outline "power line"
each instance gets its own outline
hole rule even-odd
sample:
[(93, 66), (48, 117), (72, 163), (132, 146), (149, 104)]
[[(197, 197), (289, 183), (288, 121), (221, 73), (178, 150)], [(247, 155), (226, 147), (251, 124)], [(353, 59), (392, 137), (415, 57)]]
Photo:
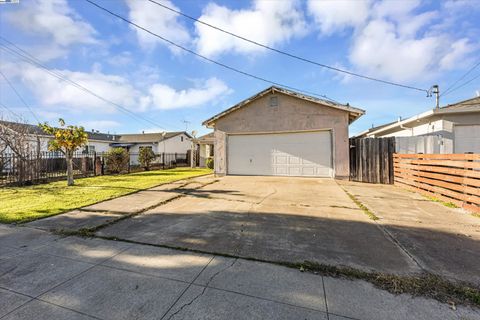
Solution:
[(133, 116), (137, 120), (141, 120), (161, 129), (165, 131), (165, 128), (152, 121), (129, 110), (121, 105), (101, 96), (82, 85), (72, 80), (60, 73), (50, 70), (49, 68), (42, 64), (34, 57), (24, 50), (20, 48), (13, 43), (6, 39), (2, 36), (0, 36), (1, 39), (8, 43), (12, 45), (19, 50), (25, 54), (23, 54), (18, 52), (1, 44), (0, 45), (0, 49), (3, 49), (12, 54), (14, 54), (20, 57), (25, 61), (31, 64), (41, 68), (51, 75), (56, 77), (63, 81), (67, 82), (79, 89), (90, 94), (103, 101), (113, 105), (119, 109), (126, 114)]
[(273, 81), (267, 79), (238, 69), (217, 61), (209, 58), (194, 51), (176, 43), (158, 34), (127, 19), (120, 15), (113, 12), (106, 8), (101, 6), (93, 1), (89, 0), (85, 0), (85, 1), (98, 8), (137, 28), (142, 30), (156, 37), (169, 44), (182, 50), (190, 53), (200, 58), (230, 70), (252, 78), (277, 86), (283, 87), (289, 89), (307, 94), (324, 98), (331, 101), (336, 102), (336, 101), (326, 96), (300, 89)]
[(41, 122), (39, 119), (28, 104), (27, 103), (9, 80), (4, 73), (0, 70), (0, 73), (10, 87), (15, 93), (17, 96), (27, 108), (30, 112), (36, 121), (40, 123)]
[(338, 72), (361, 78), (372, 81), (404, 88), (424, 92), (428, 92), (428, 90), (411, 86), (380, 79), (364, 75), (335, 67), (321, 63), (305, 58), (299, 56), (288, 52), (277, 49), (250, 39), (244, 37), (229, 31), (213, 25), (201, 20), (195, 18), (180, 11), (175, 9), (153, 0), (148, 0), (148, 1), (191, 20), (192, 20), (209, 27), (224, 33), (242, 40), (264, 48), (289, 57), (298, 60), (312, 64)]
[(13, 115), (19, 118), (22, 118), (19, 114), (15, 112), (5, 105), (4, 104), (0, 102), (0, 107), (2, 107), (6, 110), (8, 111)]
[(465, 73), (453, 83), (445, 90), (443, 94), (439, 95), (441, 96), (445, 95), (451, 91), (456, 84), (460, 81), (462, 80), (475, 69), (480, 65), (480, 61), (474, 65)]
[(444, 95), (450, 94), (451, 93), (470, 83), (480, 77), (480, 74), (477, 75), (469, 80), (456, 87), (452, 89), (448, 92), (443, 94)]

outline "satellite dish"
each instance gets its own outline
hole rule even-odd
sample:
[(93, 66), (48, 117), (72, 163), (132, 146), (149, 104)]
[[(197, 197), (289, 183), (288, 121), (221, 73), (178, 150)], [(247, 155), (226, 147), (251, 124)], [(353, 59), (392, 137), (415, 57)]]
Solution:
[(194, 129), (191, 133), (193, 137), (196, 137), (197, 133), (196, 129), (195, 131)]

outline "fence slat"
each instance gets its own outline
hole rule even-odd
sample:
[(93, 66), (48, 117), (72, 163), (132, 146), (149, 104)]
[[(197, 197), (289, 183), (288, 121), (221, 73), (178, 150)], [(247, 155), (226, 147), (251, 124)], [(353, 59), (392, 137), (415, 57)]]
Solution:
[(480, 211), (480, 160), (480, 154), (401, 154), (394, 154), (393, 158), (394, 164), (395, 183), (415, 188), (417, 192), (431, 195), (443, 200), (447, 199), (455, 204), (468, 210)]
[(393, 163), (393, 155), (395, 147), (395, 138), (354, 138), (349, 140), (350, 148), (350, 180), (363, 182), (374, 183), (391, 184), (394, 182)]

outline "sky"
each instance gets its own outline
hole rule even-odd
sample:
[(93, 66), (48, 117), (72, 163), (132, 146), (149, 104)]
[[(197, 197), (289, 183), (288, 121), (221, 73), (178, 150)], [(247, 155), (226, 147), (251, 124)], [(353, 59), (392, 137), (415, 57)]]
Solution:
[[(59, 117), (69, 123), (109, 133), (128, 133), (195, 130), (198, 136), (210, 131), (200, 124), (210, 117), (272, 85), (231, 71), (178, 48), (82, 0), (21, 0), (16, 4), (0, 4), (0, 71), (7, 77), (0, 76), (0, 117), (4, 119), (22, 119), (28, 123), (48, 122), (55, 125)], [(440, 104), (444, 105), (471, 98), (480, 93), (480, 76), (480, 66), (470, 71), (480, 60), (480, 1), (422, 1), (418, 0), (352, 1), (286, 1), (221, 1), (155, 0), (167, 6), (200, 20), (271, 47), (324, 64), (361, 74), (426, 90), (438, 83), (441, 93), (461, 78), (453, 88), (460, 87), (440, 97)], [(146, 0), (91, 0), (115, 13), (181, 46), (220, 63), (271, 81), (320, 95), (366, 110), (366, 114), (350, 126), (350, 135), (381, 124), (417, 114), (434, 107), (436, 99), (426, 96), (426, 92), (365, 80), (296, 60), (241, 40), (186, 18)], [(60, 79), (54, 75), (69, 79), (81, 87)], [(22, 49), (24, 58), (11, 51)]]

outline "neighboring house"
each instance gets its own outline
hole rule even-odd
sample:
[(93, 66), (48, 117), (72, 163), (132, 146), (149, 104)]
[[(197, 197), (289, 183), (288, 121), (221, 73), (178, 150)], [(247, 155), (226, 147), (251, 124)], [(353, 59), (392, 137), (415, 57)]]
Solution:
[(454, 153), (465, 153), (469, 152), (480, 153), (480, 97), (476, 97), (468, 100), (463, 101), (443, 107), (434, 109), (406, 119), (393, 122), (369, 129), (356, 136), (357, 137), (396, 137), (396, 152), (401, 153), (441, 153), (445, 154)]
[(118, 135), (116, 141), (110, 144), (111, 147), (124, 147), (131, 153), (130, 162), (132, 164), (138, 164), (138, 155), (141, 148), (150, 148), (156, 154), (168, 153), (171, 154), (185, 154), (192, 149), (192, 136), (185, 132), (165, 132), (163, 133), (152, 133), (130, 134), (124, 134)]
[[(88, 136), (88, 144), (77, 151), (88, 152), (95, 152), (100, 153), (108, 151), (112, 147), (126, 147), (130, 153), (138, 156), (141, 147), (151, 148), (156, 154), (165, 153), (178, 153), (186, 154), (191, 148), (191, 136), (185, 132), (145, 133), (139, 134), (116, 134), (102, 133), (93, 130), (86, 132)], [(28, 133), (29, 137), (30, 149), (33, 152), (39, 151), (43, 152), (48, 151), (48, 142), (52, 139), (51, 135), (45, 133), (39, 126), (5, 121), (0, 121), (0, 125), (17, 130)]]
[(215, 142), (214, 133), (212, 132), (210, 133), (202, 136), (196, 139), (195, 142), (197, 145), (199, 158), (199, 162), (198, 162), (200, 167), (206, 167), (206, 160), (209, 158), (214, 156), (214, 140)]
[[(29, 149), (32, 153), (37, 151), (44, 152), (48, 151), (48, 142), (52, 139), (52, 135), (45, 133), (39, 126), (35, 125), (12, 122), (4, 121), (0, 121), (0, 125), (28, 134)], [(111, 134), (107, 134), (96, 131), (87, 132), (88, 138), (88, 144), (77, 151), (92, 152), (104, 152), (109, 150), (111, 141), (115, 141), (116, 136)]]
[(219, 175), (231, 174), (248, 175), (304, 176), (348, 178), (349, 174), (349, 154), (348, 125), (364, 114), (364, 110), (305, 95), (286, 89), (272, 86), (218, 114), (207, 120), (202, 124), (214, 129), (214, 143), (215, 147), (214, 158), (215, 173)]

